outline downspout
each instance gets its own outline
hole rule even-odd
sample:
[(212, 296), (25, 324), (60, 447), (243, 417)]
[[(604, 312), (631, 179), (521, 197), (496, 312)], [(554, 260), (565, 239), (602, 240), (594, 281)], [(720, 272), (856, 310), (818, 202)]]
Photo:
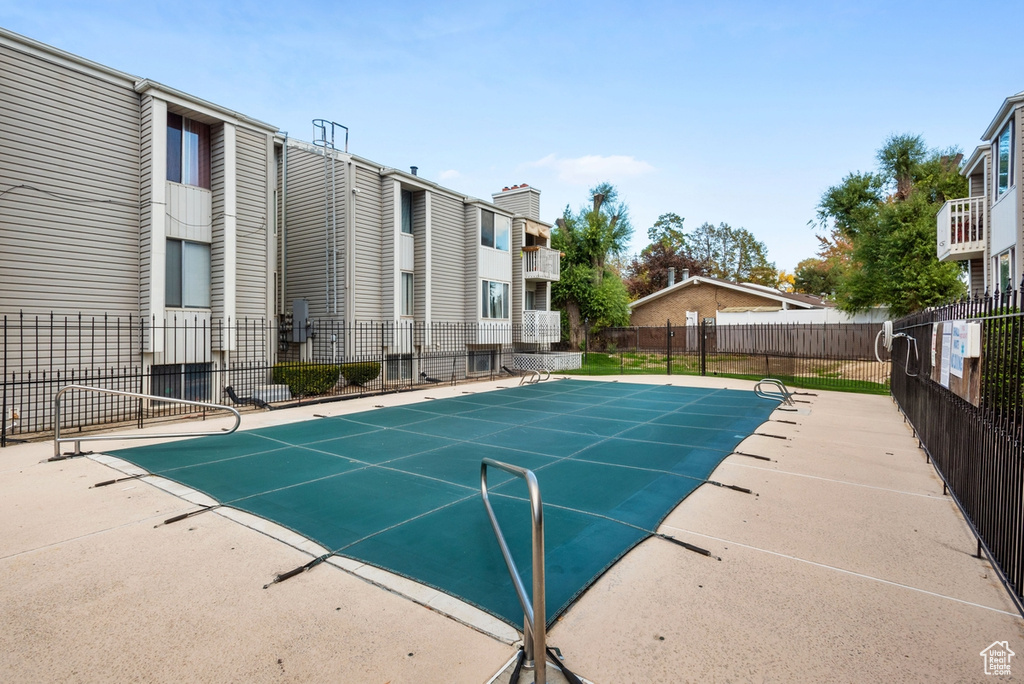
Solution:
[(284, 138), (282, 159), (281, 228), (282, 259), (281, 268), (280, 301), (279, 312), (284, 313), (286, 309), (287, 296), (287, 266), (288, 262), (287, 245), (287, 220), (288, 196), (287, 192), (288, 172), (288, 133), (284, 131)]

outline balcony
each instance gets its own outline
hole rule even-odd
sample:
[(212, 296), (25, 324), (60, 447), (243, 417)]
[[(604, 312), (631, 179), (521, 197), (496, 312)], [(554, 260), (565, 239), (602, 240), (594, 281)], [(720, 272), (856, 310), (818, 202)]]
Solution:
[(560, 328), (561, 320), (559, 311), (523, 310), (522, 321), (518, 342), (527, 343), (552, 343), (559, 342), (561, 338)]
[(939, 261), (960, 261), (983, 257), (985, 253), (986, 236), (989, 226), (986, 197), (980, 196), (950, 200), (945, 203), (937, 215), (937, 254)]
[(526, 246), (522, 250), (524, 279), (528, 281), (538, 281), (557, 282), (560, 278), (560, 251), (538, 246)]

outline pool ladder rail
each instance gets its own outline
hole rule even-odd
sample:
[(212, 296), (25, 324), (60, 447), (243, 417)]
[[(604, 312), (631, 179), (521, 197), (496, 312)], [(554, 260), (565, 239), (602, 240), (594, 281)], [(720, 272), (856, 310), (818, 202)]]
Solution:
[[(54, 454), (48, 461), (56, 461), (83, 455), (80, 444), (84, 441), (112, 441), (134, 439), (159, 439), (202, 436), (227, 435), (236, 431), (240, 425), (241, 417), (237, 409), (230, 406), (116, 390), (73, 384), (69, 384), (57, 391), (54, 397)], [(230, 429), (224, 430), (191, 432), (100, 435), (77, 435), (73, 437), (61, 437), (61, 420), (62, 400), (65, 394), (72, 391), (92, 392), (107, 395), (124, 397), (156, 402), (193, 406), (207, 409), (228, 411), (234, 415), (235, 423)], [(74, 441), (75, 447), (73, 452), (61, 454), (60, 444)]]

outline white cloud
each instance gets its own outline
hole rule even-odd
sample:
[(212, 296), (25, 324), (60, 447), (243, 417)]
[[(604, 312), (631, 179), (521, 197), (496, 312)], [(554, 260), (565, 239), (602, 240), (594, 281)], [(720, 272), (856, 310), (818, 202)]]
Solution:
[(637, 176), (653, 171), (654, 167), (646, 162), (627, 155), (587, 155), (575, 158), (559, 158), (553, 153), (539, 160), (526, 164), (525, 167), (548, 168), (557, 171), (559, 179), (566, 182), (583, 185), (607, 180), (614, 181), (626, 177)]
[(461, 175), (458, 171), (453, 169), (452, 169), (442, 171), (439, 175), (439, 180), (445, 181), (455, 179), (461, 177)]

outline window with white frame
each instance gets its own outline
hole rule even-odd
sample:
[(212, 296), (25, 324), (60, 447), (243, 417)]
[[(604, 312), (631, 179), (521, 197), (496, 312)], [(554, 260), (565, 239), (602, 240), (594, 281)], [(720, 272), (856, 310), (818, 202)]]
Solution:
[(151, 367), (151, 395), (161, 397), (181, 399), (192, 401), (209, 401), (210, 397), (212, 369), (212, 363), (194, 363), (192, 364), (179, 364), (155, 365)]
[(165, 305), (169, 307), (200, 308), (209, 308), (211, 304), (210, 295), (210, 274), (211, 266), (210, 245), (174, 239), (166, 239)]
[(481, 210), (481, 245), (503, 251), (509, 251), (510, 225), (510, 221), (508, 217), (499, 215), (487, 210)]
[(509, 319), (509, 297), (510, 285), (506, 283), (482, 280), (482, 302), (481, 317), (487, 319)]
[(406, 190), (401, 190), (401, 232), (407, 234), (413, 234), (413, 192)]
[(474, 374), (489, 373), (496, 369), (496, 354), (494, 350), (490, 349), (477, 349), (468, 351), (467, 362), (467, 374)]
[(535, 290), (531, 290), (527, 289), (529, 290), (525, 290), (525, 299), (524, 310), (534, 310), (536, 307), (536, 294)]
[(1012, 287), (1014, 283), (1013, 270), (1013, 249), (1000, 253), (996, 258), (996, 269), (1000, 292), (1005, 292)]
[(997, 166), (996, 199), (1000, 197), (1014, 185), (1014, 172), (1012, 154), (1013, 124), (1012, 119), (1002, 131), (997, 140)]
[(168, 113), (167, 122), (167, 180), (188, 185), (210, 189), (210, 130), (209, 126), (173, 113)]
[(401, 300), (400, 315), (410, 317), (414, 315), (414, 274), (410, 272), (401, 272)]

